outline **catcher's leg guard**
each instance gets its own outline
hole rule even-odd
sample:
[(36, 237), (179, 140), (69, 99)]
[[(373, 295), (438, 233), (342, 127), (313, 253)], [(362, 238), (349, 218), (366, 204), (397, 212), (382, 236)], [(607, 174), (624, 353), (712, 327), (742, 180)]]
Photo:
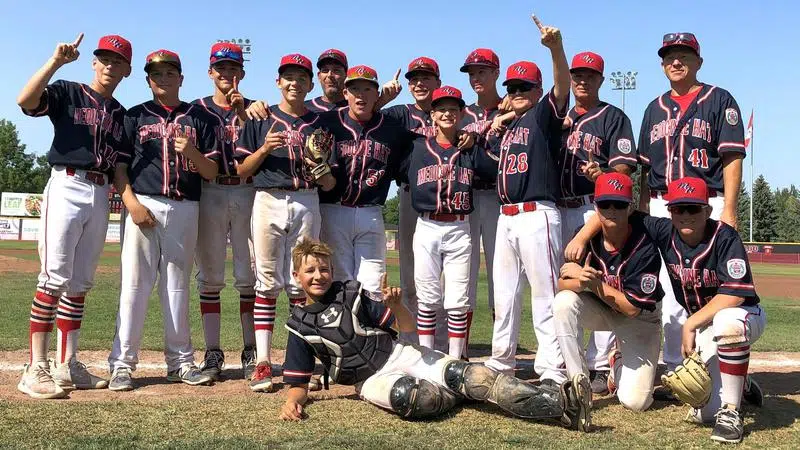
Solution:
[(402, 417), (411, 419), (435, 417), (453, 408), (456, 404), (458, 399), (454, 394), (431, 382), (409, 376), (403, 376), (397, 380), (391, 388), (390, 397), (390, 402), (393, 410)]
[(488, 401), (497, 405), (504, 410), (518, 417), (535, 419), (554, 418), (560, 418), (564, 411), (559, 390), (548, 386), (538, 386), (530, 384), (516, 378), (501, 373), (478, 363), (469, 363), (462, 361), (452, 361), (445, 368), (445, 381), (448, 387), (464, 395), (468, 398), (474, 400)]

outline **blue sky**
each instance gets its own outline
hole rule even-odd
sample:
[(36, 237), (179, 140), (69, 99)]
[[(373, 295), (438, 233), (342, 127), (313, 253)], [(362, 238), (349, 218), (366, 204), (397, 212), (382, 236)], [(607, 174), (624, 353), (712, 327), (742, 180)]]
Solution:
[[(800, 13), (796, 1), (696, 1), (681, 8), (665, 3), (618, 1), (525, 2), (517, 1), (440, 1), (256, 2), (151, 2), (117, 2), (98, 9), (98, 2), (2, 2), (0, 40), (15, 51), (5, 59), (6, 69), (0, 73), (0, 117), (15, 122), (28, 151), (45, 152), (50, 146), (53, 131), (48, 120), (25, 118), (16, 106), (15, 97), (28, 78), (45, 62), (58, 42), (72, 42), (79, 32), (85, 33), (80, 60), (62, 68), (54, 77), (86, 82), (91, 80), (91, 52), (102, 34), (121, 34), (133, 42), (133, 74), (117, 89), (117, 97), (127, 108), (150, 98), (143, 71), (145, 54), (162, 47), (176, 51), (182, 56), (185, 78), (181, 97), (187, 101), (212, 93), (212, 84), (207, 77), (208, 49), (219, 38), (250, 37), (254, 48), (240, 88), (249, 98), (263, 98), (273, 103), (279, 98), (274, 82), (278, 60), (282, 54), (300, 52), (315, 60), (320, 51), (334, 46), (346, 52), (351, 65), (368, 64), (377, 69), (382, 82), (418, 55), (436, 58), (441, 68), (443, 82), (461, 88), (470, 102), (474, 100), (465, 75), (457, 71), (467, 54), (476, 47), (491, 47), (500, 55), (502, 69), (521, 58), (536, 61), (542, 69), (546, 86), (552, 83), (550, 55), (539, 42), (539, 32), (528, 16), (534, 11), (545, 24), (561, 28), (568, 57), (580, 51), (591, 50), (604, 56), (607, 76), (613, 70), (638, 70), (638, 90), (626, 94), (626, 110), (637, 133), (645, 105), (668, 88), (656, 53), (664, 32), (691, 31), (698, 36), (705, 61), (699, 79), (728, 89), (737, 99), (745, 122), (755, 108), (755, 174), (765, 174), (772, 187), (799, 183), (795, 164), (787, 164), (789, 154), (800, 150), (792, 137), (790, 97), (798, 101), (795, 51), (799, 42), (796, 19)], [(600, 92), (603, 99), (620, 106), (622, 97), (607, 80)], [(406, 86), (398, 102), (411, 102)], [(745, 180), (749, 178), (750, 154), (745, 165)], [(46, 4), (57, 5), (49, 14)]]

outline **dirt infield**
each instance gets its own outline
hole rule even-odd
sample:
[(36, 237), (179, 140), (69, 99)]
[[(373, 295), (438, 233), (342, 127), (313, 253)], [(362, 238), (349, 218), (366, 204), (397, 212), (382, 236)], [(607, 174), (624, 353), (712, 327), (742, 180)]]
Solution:
[[(163, 354), (153, 351), (141, 351), (139, 367), (134, 373), (135, 390), (130, 392), (114, 392), (106, 390), (74, 391), (68, 397), (74, 401), (113, 401), (123, 399), (133, 399), (141, 401), (194, 397), (201, 398), (232, 397), (251, 397), (270, 394), (258, 394), (251, 392), (242, 377), (237, 354), (228, 354), (229, 364), (223, 372), (222, 380), (211, 386), (192, 387), (184, 384), (167, 382)], [(751, 371), (756, 380), (761, 381), (766, 393), (800, 394), (800, 373), (796, 372), (800, 366), (800, 354), (781, 352), (760, 352), (752, 354)], [(28, 401), (32, 399), (16, 389), (23, 364), (27, 363), (29, 355), (26, 350), (0, 351), (0, 399), (11, 401)], [(108, 377), (106, 358), (109, 354), (104, 351), (83, 351), (80, 355), (82, 361), (87, 364), (91, 372), (99, 376)], [(330, 390), (310, 393), (312, 399), (346, 398), (355, 395), (354, 387), (331, 384)], [(287, 388), (281, 381), (281, 364), (284, 358), (284, 350), (273, 350), (273, 373), (275, 377), (275, 393), (285, 395)], [(516, 376), (525, 380), (533, 379), (533, 354), (519, 355)], [(202, 352), (196, 352), (195, 361), (202, 361)], [(316, 372), (321, 373), (319, 365)]]

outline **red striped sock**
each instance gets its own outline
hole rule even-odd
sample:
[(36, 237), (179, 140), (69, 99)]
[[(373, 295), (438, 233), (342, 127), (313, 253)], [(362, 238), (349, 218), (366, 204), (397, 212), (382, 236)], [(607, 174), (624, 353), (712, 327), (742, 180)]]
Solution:
[(59, 298), (39, 290), (38, 289), (31, 305), (29, 338), (30, 340), (30, 362), (47, 362), (47, 354), (49, 346), (49, 336), (53, 329)]

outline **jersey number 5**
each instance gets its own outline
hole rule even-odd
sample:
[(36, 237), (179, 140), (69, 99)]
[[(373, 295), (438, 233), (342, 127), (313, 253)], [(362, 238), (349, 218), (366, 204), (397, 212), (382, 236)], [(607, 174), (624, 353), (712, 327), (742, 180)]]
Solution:
[(704, 169), (708, 169), (709, 167), (707, 152), (705, 148), (695, 148), (691, 150), (688, 160), (693, 167), (699, 167)]
[(452, 206), (454, 210), (461, 211), (466, 211), (470, 209), (470, 197), (469, 192), (456, 192), (453, 197), (452, 202)]
[(527, 161), (528, 157), (527, 153), (522, 153), (518, 154), (508, 153), (506, 159), (506, 168), (505, 173), (508, 174), (525, 173), (528, 169), (528, 163)]

